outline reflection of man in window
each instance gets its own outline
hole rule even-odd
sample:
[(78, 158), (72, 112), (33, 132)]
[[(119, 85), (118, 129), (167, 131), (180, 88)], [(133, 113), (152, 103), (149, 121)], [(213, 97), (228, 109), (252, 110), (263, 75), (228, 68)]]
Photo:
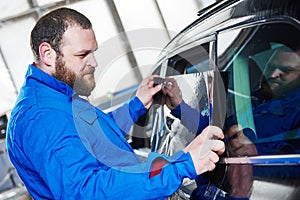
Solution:
[[(265, 155), (288, 154), (300, 153), (300, 87), (300, 50), (294, 51), (282, 46), (275, 50), (266, 65), (261, 83), (261, 98), (258, 105), (254, 105), (253, 112), (256, 134), (249, 128), (242, 129), (237, 125), (233, 125), (228, 128), (227, 137), (229, 137), (229, 151), (231, 157)], [(253, 182), (253, 175), (264, 176), (279, 176), (279, 174), (285, 177), (290, 177), (297, 178), (300, 174), (298, 166), (291, 166), (283, 171), (280, 167), (254, 168), (250, 165), (230, 165), (227, 175), (228, 181), (232, 189), (229, 193), (232, 197), (249, 197), (251, 193), (251, 189)], [(242, 180), (237, 177), (243, 177)]]
[(264, 73), (264, 78), (262, 81), (262, 90), (266, 99), (263, 103), (253, 109), (256, 130), (258, 139), (256, 142), (256, 147), (259, 154), (289, 154), (300, 153), (300, 48), (294, 51), (285, 46), (278, 47), (268, 61)]
[[(264, 72), (265, 80), (269, 88), (271, 93), (269, 97), (277, 98), (281, 98), (287, 93), (298, 88), (300, 85), (300, 59), (299, 55), (300, 51), (299, 49), (298, 52), (295, 52), (286, 47), (282, 46), (275, 51), (267, 63), (266, 68)], [(263, 92), (267, 92), (266, 89), (268, 88), (262, 88), (266, 90)], [(265, 86), (266, 84), (261, 85)]]
[[(255, 133), (249, 128), (243, 127), (243, 133), (256, 144), (257, 151), (259, 155), (274, 154), (284, 154), (300, 152), (300, 144), (296, 143), (296, 139), (300, 138), (299, 134), (297, 130), (300, 126), (300, 56), (299, 58), (300, 50), (294, 51), (284, 46), (282, 46), (277, 48), (268, 60), (266, 64), (261, 82), (261, 88), (258, 102), (253, 102), (253, 116), (256, 133)], [(230, 127), (236, 122), (233, 118), (232, 122), (229, 118), (227, 126)], [(237, 135), (231, 131), (228, 137)], [(245, 152), (245, 155), (250, 156), (247, 152)], [(240, 139), (239, 143), (243, 143)], [(229, 128), (228, 130), (233, 130)]]
[[(259, 155), (260, 154), (296, 153), (300, 151), (299, 145), (288, 143), (282, 143), (281, 140), (289, 140), (293, 142), (292, 140), (297, 138), (297, 134), (289, 132), (296, 129), (300, 126), (300, 56), (299, 58), (300, 50), (294, 51), (284, 46), (282, 46), (275, 50), (275, 51), (267, 62), (264, 72), (264, 77), (261, 84), (264, 101), (253, 110), (257, 138), (259, 143), (264, 143), (264, 141), (258, 139), (267, 138), (265, 142), (275, 142), (263, 147), (257, 146)], [(251, 134), (247, 136), (251, 138)]]
[[(300, 50), (294, 51), (284, 46), (282, 46), (277, 48), (268, 60), (266, 64), (261, 82), (261, 88), (258, 102), (253, 102), (253, 116), (256, 134), (249, 128), (243, 127), (244, 129), (238, 134), (234, 133), (232, 124), (237, 123), (229, 120), (229, 132), (228, 136), (232, 138), (237, 136), (244, 135), (248, 137), (251, 141), (255, 143), (258, 155), (266, 155), (298, 153), (300, 152), (300, 145), (298, 141), (300, 140), (300, 131), (297, 131), (300, 126), (300, 56), (299, 58)], [(230, 146), (238, 146), (249, 142), (243, 142), (242, 137), (238, 137), (237, 140), (231, 142)], [(238, 156), (252, 156), (246, 151), (242, 154), (240, 151)], [(235, 129), (239, 132), (240, 128)], [(231, 143), (236, 142), (235, 145)], [(233, 157), (235, 153), (232, 152)]]

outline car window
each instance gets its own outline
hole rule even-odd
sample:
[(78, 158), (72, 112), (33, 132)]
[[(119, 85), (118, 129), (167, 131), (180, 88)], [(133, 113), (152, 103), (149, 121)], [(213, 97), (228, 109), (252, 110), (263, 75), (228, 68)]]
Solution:
[(168, 68), (166, 71), (166, 76), (171, 76), (196, 73), (208, 71), (211, 67), (210, 62), (209, 64), (210, 47), (210, 43), (204, 43), (200, 45), (194, 45), (194, 47), (188, 48), (190, 49), (180, 51), (180, 52), (173, 56), (169, 58), (167, 62)]
[[(179, 53), (172, 57), (168, 61), (168, 65), (167, 76), (175, 79), (180, 89), (182, 94), (182, 98), (185, 103), (197, 112), (197, 115), (189, 116), (181, 116), (181, 122), (181, 126), (184, 126), (195, 135), (200, 133), (202, 129), (201, 127), (199, 131), (199, 124), (195, 122), (195, 127), (192, 127), (182, 121), (187, 120), (191, 120), (192, 117), (194, 121), (199, 121), (204, 115), (208, 120), (205, 126), (207, 126), (210, 120), (212, 107), (212, 84), (214, 75), (213, 71), (214, 67), (212, 64), (210, 57), (211, 52), (210, 46), (210, 42), (206, 42), (201, 44), (200, 44)], [(181, 112), (184, 114), (184, 111)]]
[(276, 21), (240, 28), (223, 31), (217, 34), (216, 61), (225, 94), (225, 98), (217, 98), (216, 88), (221, 86), (214, 87), (213, 97), (220, 104), (224, 103), (226, 108), (212, 114), (225, 117), (220, 124), (224, 131), (225, 136), (226, 152), (221, 156), (219, 164), (212, 174), (207, 174), (211, 184), (230, 194), (238, 188), (252, 198), (256, 200), (256, 195), (261, 192), (261, 185), (271, 183), (277, 186), (278, 193), (282, 193), (286, 184), (299, 184), (300, 173), (299, 168), (300, 134), (299, 128), (300, 124), (300, 79), (299, 40), (298, 36), (300, 32), (299, 26), (292, 23), (283, 23)]
[[(160, 76), (174, 79), (179, 87), (183, 102), (176, 112), (172, 112), (166, 106), (160, 107), (153, 106), (150, 112), (150, 121), (153, 123), (151, 144), (152, 150), (157, 152), (171, 155), (175, 152), (183, 148), (198, 134), (209, 124), (211, 113), (211, 105), (210, 97), (212, 96), (211, 89), (213, 74), (213, 66), (211, 66), (210, 57), (210, 42), (205, 42), (199, 45), (199, 43), (187, 49), (184, 45), (182, 49), (178, 49), (175, 54), (171, 56), (160, 64), (160, 73), (155, 73), (162, 75)], [(159, 94), (154, 97), (154, 105), (159, 99), (161, 94)], [(202, 124), (199, 123), (201, 120)]]
[[(234, 34), (229, 31), (218, 34), (217, 57), (217, 64), (221, 73), (226, 74), (226, 79), (223, 78), (226, 90), (226, 116), (224, 128), (229, 134), (233, 127), (237, 127), (246, 138), (256, 146), (258, 155), (275, 155), (296, 154), (300, 154), (300, 134), (299, 130), (300, 122), (300, 89), (299, 36), (300, 32), (299, 27), (286, 23), (271, 23), (247, 28), (234, 30)], [(237, 135), (227, 134), (229, 141)]]

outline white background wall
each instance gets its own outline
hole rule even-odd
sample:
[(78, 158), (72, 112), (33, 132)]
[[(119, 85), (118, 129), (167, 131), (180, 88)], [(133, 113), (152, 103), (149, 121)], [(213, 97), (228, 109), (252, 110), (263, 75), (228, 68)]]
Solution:
[[(136, 72), (140, 72), (143, 77), (149, 75), (158, 55), (160, 51), (175, 34), (192, 22), (197, 19), (197, 11), (207, 5), (211, 4), (213, 0), (137, 0), (114, 0), (115, 7), (120, 19), (129, 42), (125, 44), (130, 46), (133, 52), (134, 59), (136, 60), (136, 66), (132, 66), (128, 59), (126, 47), (124, 45), (124, 39), (116, 26), (111, 10), (105, 0), (83, 0), (76, 3), (70, 3), (70, 0), (63, 1), (59, 0), (32, 0), (33, 5), (29, 5), (28, 0), (0, 0), (0, 47), (2, 51), (0, 58), (0, 116), (9, 112), (13, 105), (19, 90), (23, 82), (27, 67), (33, 60), (29, 44), (29, 34), (36, 20), (35, 15), (27, 15), (25, 14), (34, 11), (43, 15), (43, 11), (52, 4), (59, 2), (69, 7), (76, 9), (84, 14), (90, 19), (93, 24), (99, 46), (99, 49), (96, 54), (99, 66), (97, 70), (97, 86), (92, 94), (93, 98), (104, 97), (115, 92), (122, 90), (138, 83), (140, 79), (136, 77)], [(32, 6), (38, 6), (33, 9)], [(19, 17), (25, 15), (27, 17)]]

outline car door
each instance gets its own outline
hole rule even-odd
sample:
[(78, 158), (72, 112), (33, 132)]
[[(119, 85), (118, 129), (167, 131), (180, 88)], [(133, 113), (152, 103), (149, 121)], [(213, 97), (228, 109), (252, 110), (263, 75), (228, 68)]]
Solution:
[[(219, 124), (217, 117), (212, 118), (216, 103), (213, 98), (213, 87), (216, 83), (217, 79), (223, 81), (219, 77), (218, 70), (215, 63), (215, 35), (210, 35), (193, 41), (189, 44), (181, 46), (167, 55), (158, 63), (156, 68), (153, 73), (159, 75), (164, 78), (171, 78), (175, 80), (180, 89), (184, 106), (180, 104), (179, 116), (164, 105), (160, 104), (161, 93), (154, 97), (155, 101), (149, 112), (149, 120), (151, 123), (151, 151), (171, 155), (178, 151), (183, 149), (193, 139), (209, 124)], [(181, 198), (189, 196), (196, 187), (195, 181), (185, 180), (177, 195), (181, 194)], [(225, 96), (224, 88), (222, 94)]]
[[(254, 109), (260, 103), (274, 100), (270, 99), (261, 100), (266, 97), (261, 94), (262, 80), (269, 58), (277, 48), (287, 47), (292, 52), (297, 52), (299, 40), (299, 24), (295, 21), (288, 19), (273, 19), (267, 22), (263, 21), (259, 22), (244, 24), (219, 31), (216, 35), (194, 41), (189, 44), (179, 47), (162, 60), (155, 72), (163, 77), (171, 77), (176, 80), (181, 90), (183, 99), (192, 109), (196, 110), (199, 114), (208, 118), (206, 124), (216, 125), (223, 128), (225, 134), (226, 152), (221, 158), (215, 171), (205, 174), (205, 178), (209, 180), (207, 188), (214, 186), (220, 194), (235, 196), (243, 196), (258, 199), (265, 197), (277, 199), (294, 198), (299, 194), (300, 167), (299, 144), (299, 125), (298, 114), (299, 108), (297, 99), (298, 95), (293, 94), (294, 101), (286, 100), (288, 108), (277, 105), (277, 101), (269, 108), (258, 112)], [(200, 123), (194, 123), (194, 127), (189, 125), (187, 121), (198, 121), (203, 118), (192, 115), (183, 116), (179, 119), (163, 106), (158, 105), (151, 110), (153, 126), (152, 133), (152, 150), (161, 153), (171, 154), (185, 147), (195, 136), (201, 132)], [(238, 131), (232, 134), (232, 127), (236, 127)], [(189, 188), (195, 190), (195, 184)], [(292, 92), (297, 93), (297, 86)], [(190, 182), (185, 184), (191, 186)]]
[[(272, 61), (276, 52), (285, 49), (285, 55), (299, 59), (299, 21), (293, 17), (299, 6), (291, 6), (297, 1), (284, 2), (245, 0), (221, 5), (222, 9), (213, 9), (181, 32), (165, 49), (153, 73), (165, 77), (172, 77), (178, 82), (184, 102), (194, 111), (203, 117), (206, 124), (217, 125), (223, 129), (225, 136), (226, 152), (221, 157), (215, 170), (204, 175), (205, 182), (198, 182), (198, 186), (190, 182), (182, 185), (192, 189), (199, 188), (203, 184), (205, 198), (245, 197), (252, 199), (297, 199), (300, 195), (300, 148), (299, 92), (298, 79), (294, 79), (292, 87), (283, 87), (278, 95), (270, 88), (284, 84), (284, 75), (298, 73), (298, 66), (291, 67), (289, 63), (283, 63), (278, 60)], [(159, 95), (156, 102), (149, 112), (152, 151), (169, 154), (185, 147), (195, 136), (201, 132), (200, 123), (202, 117), (196, 117), (192, 114), (178, 117), (173, 115), (166, 107), (159, 104)], [(281, 71), (281, 80), (270, 79), (270, 73)], [(188, 190), (183, 188), (186, 194), (190, 194)]]

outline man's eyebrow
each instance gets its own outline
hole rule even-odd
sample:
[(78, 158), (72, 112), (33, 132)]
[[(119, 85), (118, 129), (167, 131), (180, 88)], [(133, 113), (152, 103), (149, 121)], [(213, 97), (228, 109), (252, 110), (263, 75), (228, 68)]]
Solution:
[(281, 70), (290, 71), (300, 71), (300, 66), (298, 67), (285, 66), (281, 65), (275, 65), (275, 67)]
[(85, 54), (93, 52), (98, 50), (98, 47), (94, 49), (83, 49), (75, 52), (75, 54)]

